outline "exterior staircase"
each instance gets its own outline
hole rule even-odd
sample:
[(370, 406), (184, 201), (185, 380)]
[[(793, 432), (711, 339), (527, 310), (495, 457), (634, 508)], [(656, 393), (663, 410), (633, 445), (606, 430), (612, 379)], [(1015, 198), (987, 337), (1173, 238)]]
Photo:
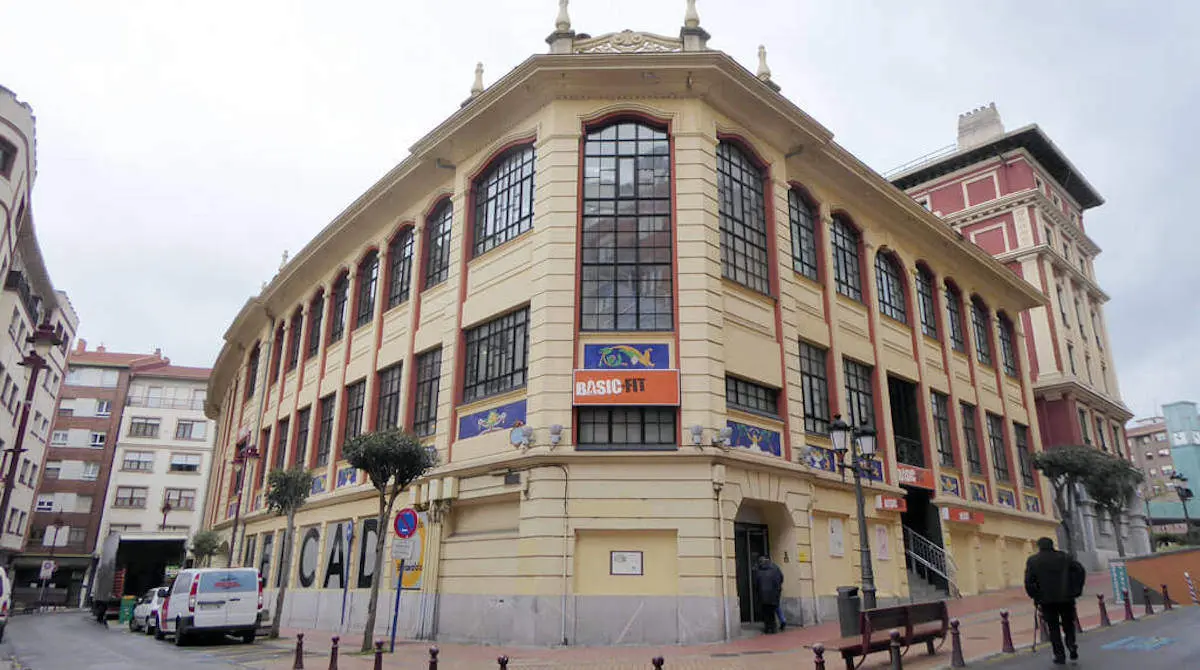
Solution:
[(951, 556), (941, 547), (906, 526), (903, 528), (910, 597), (910, 602), (922, 602), (961, 597), (956, 581), (957, 568)]

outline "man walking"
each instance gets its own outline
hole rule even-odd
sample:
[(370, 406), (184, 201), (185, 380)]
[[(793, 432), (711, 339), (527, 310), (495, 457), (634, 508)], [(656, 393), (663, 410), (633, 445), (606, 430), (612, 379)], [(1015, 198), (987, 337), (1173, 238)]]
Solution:
[(1056, 666), (1065, 664), (1068, 650), (1071, 660), (1078, 660), (1078, 649), (1076, 641), (1076, 610), (1075, 599), (1081, 595), (1086, 578), (1086, 571), (1080, 563), (1065, 553), (1055, 550), (1053, 540), (1044, 536), (1037, 541), (1038, 552), (1028, 558), (1025, 575), (1025, 591), (1039, 609), (1049, 628), (1049, 636)]
[(764, 633), (771, 634), (776, 633), (776, 619), (779, 612), (783, 582), (783, 577), (781, 569), (771, 561), (766, 554), (759, 557), (757, 568), (754, 574), (754, 584), (760, 615), (764, 623)]

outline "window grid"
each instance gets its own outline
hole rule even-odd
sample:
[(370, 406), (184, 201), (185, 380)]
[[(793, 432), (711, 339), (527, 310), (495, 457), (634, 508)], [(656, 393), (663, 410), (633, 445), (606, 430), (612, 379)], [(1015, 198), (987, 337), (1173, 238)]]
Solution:
[(874, 427), (875, 412), (873, 401), (873, 392), (871, 380), (871, 367), (850, 359), (843, 359), (843, 364), (849, 416), (851, 426), (860, 426), (865, 421), (868, 426)]
[(1028, 435), (1028, 429), (1026, 426), (1013, 422), (1014, 440), (1017, 451), (1019, 466), (1022, 482), (1027, 487), (1033, 487), (1035, 484), (1034, 480), (1031, 456), (1029, 452)]
[(153, 472), (154, 454), (150, 452), (126, 451), (122, 462), (122, 470), (127, 471)]
[(989, 366), (993, 365), (993, 361), (989, 325), (990, 319), (985, 306), (977, 299), (973, 299), (971, 304), (972, 322), (976, 346), (977, 359), (979, 363)]
[(447, 199), (429, 216), (426, 222), (425, 269), (423, 288), (428, 289), (445, 282), (448, 278), (450, 259), (453, 211), (452, 202)]
[(1098, 441), (1099, 441), (1102, 451), (1108, 451), (1107, 434), (1104, 428), (1104, 421), (1102, 417), (1095, 417), (1095, 429)]
[(862, 302), (862, 295), (861, 267), (859, 255), (860, 235), (853, 227), (839, 217), (834, 217), (831, 229), (831, 238), (834, 260), (835, 288), (840, 295)]
[(750, 289), (766, 294), (770, 292), (768, 248), (768, 235), (765, 206), (763, 173), (741, 149), (729, 142), (721, 141), (717, 150), (719, 211), (723, 276)]
[(387, 309), (393, 308), (409, 299), (411, 293), (412, 273), (412, 264), (414, 248), (414, 241), (413, 228), (409, 227), (401, 231), (389, 245), (388, 256), (390, 267)]
[(996, 480), (1000, 482), (1010, 482), (1010, 472), (1009, 461), (1006, 450), (1004, 436), (1004, 422), (1003, 417), (990, 413), (986, 413), (986, 419), (988, 427), (988, 437)]
[(329, 343), (340, 341), (344, 334), (345, 328), (349, 286), (349, 273), (342, 273), (334, 283), (332, 291), (332, 303), (331, 322), (329, 332)]
[(676, 428), (676, 408), (630, 407), (580, 407), (579, 411), (580, 445), (587, 447), (623, 448), (630, 447), (677, 447)]
[(283, 469), (286, 465), (286, 455), (289, 430), (289, 420), (285, 418), (279, 421), (276, 430), (276, 441), (273, 461), (275, 469)]
[(313, 299), (309, 307), (309, 326), (306, 351), (306, 359), (310, 358), (318, 353), (320, 346), (325, 303), (323, 291), (320, 291)]
[(726, 400), (729, 408), (755, 413), (775, 416), (779, 415), (778, 402), (779, 390), (732, 376), (726, 376)]
[(254, 395), (256, 389), (258, 368), (260, 359), (260, 345), (256, 343), (250, 353), (247, 360), (247, 368), (245, 390), (245, 398), (249, 398)]
[(306, 407), (298, 411), (297, 415), (297, 420), (294, 455), (290, 462), (294, 465), (297, 464), (307, 464), (307, 446), (310, 430), (311, 407)]
[(438, 348), (421, 354), (416, 358), (417, 374), (413, 429), (418, 436), (426, 436), (434, 434), (436, 430), (439, 391), (441, 375), (442, 349)]
[(345, 390), (345, 422), (343, 434), (343, 444), (363, 433), (363, 417), (365, 405), (365, 398), (366, 384), (364, 379), (347, 386)]
[(903, 285), (901, 277), (901, 270), (896, 260), (886, 253), (876, 253), (875, 263), (879, 309), (880, 313), (902, 323), (907, 323), (907, 311)]
[(334, 421), (336, 408), (336, 394), (330, 394), (320, 400), (320, 421), (315, 458), (315, 467), (323, 467), (328, 465), (332, 449)]
[(286, 369), (289, 373), (297, 367), (299, 360), (303, 322), (303, 309), (297, 308), (293, 314), (289, 326), (288, 351)]
[(1015, 343), (1015, 335), (1013, 323), (1004, 315), (1000, 315), (998, 319), (999, 329), (999, 338), (1003, 372), (1010, 377), (1017, 377), (1019, 373)]
[(670, 173), (669, 140), (664, 132), (632, 122), (614, 124), (589, 133), (585, 142), (583, 218), (581, 241), (581, 329), (587, 331), (671, 330), (674, 326)]
[(130, 423), (129, 432), (129, 437), (134, 437), (157, 438), (159, 434), (160, 424), (159, 419), (133, 418)]
[(531, 144), (511, 150), (497, 161), (475, 184), (474, 254), (478, 256), (531, 229), (533, 218), (533, 196), (535, 164), (535, 151)]
[(376, 430), (385, 430), (397, 427), (399, 423), (402, 367), (401, 362), (379, 371), (378, 376), (378, 393), (376, 423)]
[(113, 507), (120, 508), (145, 508), (148, 492), (148, 488), (144, 487), (118, 487), (114, 501)]
[(962, 301), (960, 293), (952, 286), (947, 285), (945, 291), (949, 337), (952, 349), (961, 353), (966, 353), (966, 345), (962, 314)]
[(370, 322), (373, 318), (379, 271), (379, 259), (377, 251), (371, 250), (359, 265), (357, 280), (356, 315), (355, 327), (360, 327)]
[(826, 350), (802, 341), (800, 345), (800, 356), (801, 378), (804, 403), (805, 423), (805, 432), (823, 435), (829, 434), (829, 424), (830, 420), (829, 407), (827, 355)]
[(468, 330), (465, 334), (465, 372), (463, 390), (465, 403), (521, 387), (526, 385), (528, 344), (528, 321), (529, 309), (525, 308), (502, 316)]
[(919, 266), (916, 280), (917, 296), (923, 334), (934, 339), (939, 339), (935, 301), (934, 302), (933, 276), (924, 268)]
[(170, 504), (172, 509), (181, 511), (192, 510), (195, 508), (196, 495), (196, 489), (191, 489), (167, 488), (164, 495), (166, 503)]
[(817, 217), (811, 204), (796, 190), (789, 190), (789, 217), (791, 232), (793, 270), (798, 273), (814, 281), (818, 280), (816, 233), (815, 221)]
[(975, 407), (966, 403), (961, 403), (961, 411), (967, 458), (970, 473), (974, 475), (983, 475), (982, 463), (977, 434), (977, 413)]
[(275, 333), (271, 350), (271, 362), (269, 370), (269, 379), (268, 386), (278, 379), (282, 359), (282, 355), (285, 344), (285, 324), (281, 321)]
[(954, 446), (949, 418), (949, 396), (935, 391), (931, 391), (932, 408), (935, 437), (942, 467), (957, 467)]

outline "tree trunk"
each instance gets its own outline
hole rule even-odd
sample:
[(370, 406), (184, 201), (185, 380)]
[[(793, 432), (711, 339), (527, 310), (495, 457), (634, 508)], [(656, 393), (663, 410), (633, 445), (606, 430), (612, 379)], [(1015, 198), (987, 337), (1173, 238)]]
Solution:
[(379, 491), (379, 508), (377, 520), (377, 542), (375, 550), (375, 567), (372, 577), (367, 616), (363, 631), (361, 651), (365, 653), (373, 650), (374, 632), (377, 616), (377, 606), (381, 580), (384, 566), (383, 559), (386, 542), (386, 523), (391, 504), (386, 500), (384, 491)]
[(1064, 532), (1066, 553), (1071, 556), (1075, 556), (1073, 538), (1069, 521), (1072, 509), (1068, 506), (1069, 497), (1066, 490), (1071, 486), (1069, 480), (1060, 486), (1057, 482), (1053, 483), (1054, 489), (1055, 503), (1062, 518), (1060, 522)]
[(1119, 557), (1126, 558), (1126, 553), (1122, 537), (1121, 530), (1122, 511), (1120, 507), (1109, 508), (1109, 513), (1110, 521), (1112, 525), (1118, 553)]
[(272, 617), (272, 622), (269, 634), (269, 639), (276, 639), (280, 636), (281, 616), (290, 576), (290, 565), (294, 532), (295, 510), (290, 510), (287, 514), (287, 522), (280, 567), (282, 579), (277, 593), (275, 607)]

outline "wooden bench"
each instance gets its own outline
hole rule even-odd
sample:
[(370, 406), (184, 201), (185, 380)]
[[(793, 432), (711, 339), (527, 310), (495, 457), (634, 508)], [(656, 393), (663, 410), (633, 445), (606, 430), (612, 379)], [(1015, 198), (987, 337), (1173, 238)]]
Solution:
[(888, 650), (890, 646), (890, 630), (901, 631), (901, 642), (904, 648), (903, 653), (907, 653), (909, 647), (915, 644), (924, 643), (929, 654), (935, 654), (934, 640), (940, 640), (944, 644), (949, 628), (949, 616), (946, 601), (895, 606), (862, 611), (859, 618), (861, 635), (841, 639), (828, 646), (838, 649), (845, 662), (847, 670), (856, 670), (870, 653)]

